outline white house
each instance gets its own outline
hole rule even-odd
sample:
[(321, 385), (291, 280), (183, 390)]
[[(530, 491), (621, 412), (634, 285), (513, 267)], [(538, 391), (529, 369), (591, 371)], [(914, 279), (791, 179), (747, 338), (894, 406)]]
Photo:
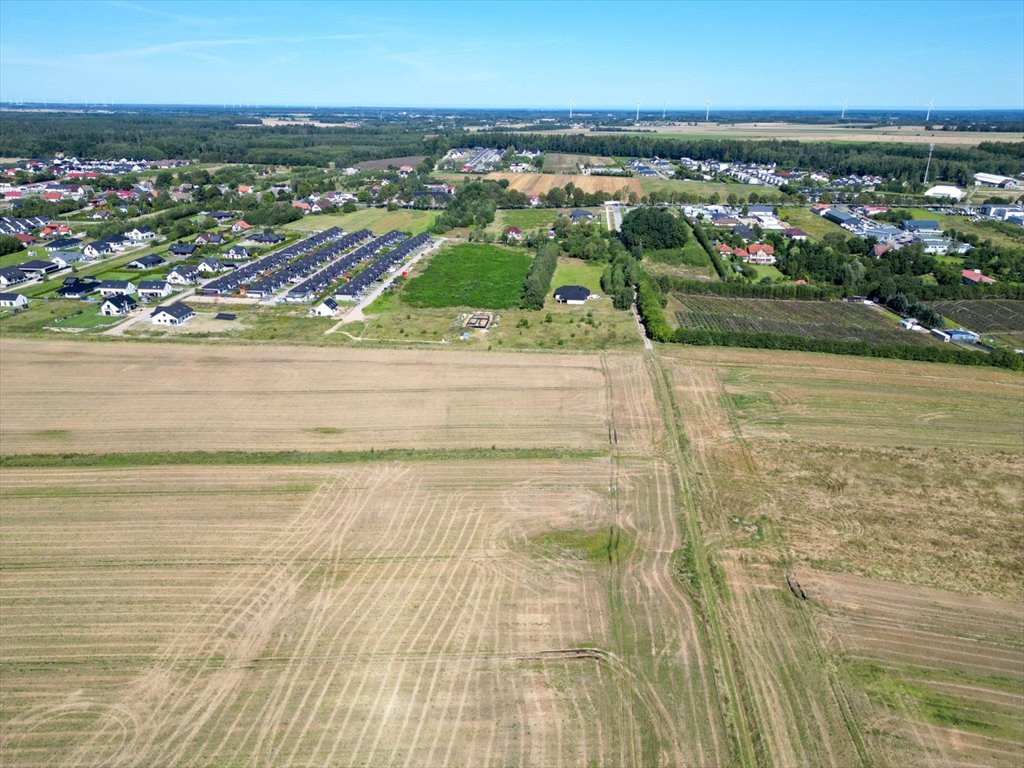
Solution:
[(320, 317), (333, 317), (337, 314), (338, 306), (336, 302), (331, 298), (327, 298), (320, 304), (310, 310), (310, 315)]
[(126, 232), (125, 235), (134, 242), (141, 242), (155, 239), (157, 235), (153, 230), (147, 227), (137, 227)]
[(108, 280), (100, 283), (98, 289), (102, 296), (106, 298), (132, 294), (136, 292), (136, 286), (130, 281)]
[(197, 281), (199, 272), (196, 268), (189, 265), (180, 265), (175, 267), (168, 273), (167, 282), (173, 285), (190, 285)]
[(28, 305), (28, 300), (24, 295), (15, 293), (0, 293), (0, 308), (21, 308)]
[(214, 274), (224, 270), (225, 268), (217, 258), (209, 257), (200, 262), (197, 267), (197, 271), (204, 274)]
[(774, 255), (774, 250), (771, 245), (761, 244), (753, 244), (747, 248), (747, 255), (742, 258), (744, 262), (761, 265), (772, 265), (776, 264), (776, 258)]
[(590, 291), (586, 287), (575, 285), (566, 285), (556, 289), (554, 296), (557, 302), (568, 304), (584, 304), (590, 295)]
[(140, 281), (137, 292), (139, 297), (143, 299), (158, 299), (168, 297), (173, 291), (172, 287), (162, 279), (156, 281)]
[(186, 323), (190, 318), (194, 316), (194, 312), (190, 307), (180, 302), (165, 306), (159, 307), (154, 310), (151, 316), (152, 324), (177, 326)]
[(99, 311), (101, 315), (108, 316), (120, 316), (128, 313), (136, 307), (136, 301), (127, 295), (116, 295), (105, 299), (101, 305)]

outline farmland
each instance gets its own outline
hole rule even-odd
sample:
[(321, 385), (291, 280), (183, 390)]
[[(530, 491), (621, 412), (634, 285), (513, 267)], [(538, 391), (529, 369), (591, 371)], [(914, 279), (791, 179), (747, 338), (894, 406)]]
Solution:
[[(1016, 765), (1022, 757), (1024, 653), (1019, 641), (1019, 601), (1024, 585), (1019, 556), (1024, 519), (1019, 478), (1024, 469), (1018, 377), (1004, 372), (973, 372), (968, 376), (944, 366), (762, 351), (674, 349), (664, 359), (692, 451), (685, 458), (695, 500), (730, 598), (726, 620), (742, 657), (759, 659), (744, 669), (755, 698), (751, 716), (760, 726), (766, 749), (781, 764)], [(798, 738), (787, 724), (801, 722)]]
[(683, 308), (676, 313), (679, 326), (693, 329), (775, 333), (782, 335), (797, 335), (825, 339), (849, 341), (868, 341), (910, 344), (933, 344), (939, 342), (928, 334), (906, 332), (876, 308), (854, 303), (765, 300), (688, 295), (674, 296)]
[(627, 197), (630, 192), (642, 198), (644, 191), (637, 178), (605, 176), (527, 173), (520, 174), (499, 172), (485, 174), (484, 179), (507, 180), (510, 188), (520, 191), (528, 195), (536, 195), (545, 194), (555, 187), (562, 187), (571, 182), (578, 188), (588, 193), (601, 191), (622, 199), (624, 190)]
[(517, 306), (521, 297), (525, 278), (531, 262), (530, 256), (524, 251), (479, 244), (464, 244), (454, 246), (435, 255), (424, 272), (407, 283), (403, 292), (403, 301), (413, 307), (466, 307), (486, 309), (501, 309)]
[[(872, 128), (854, 125), (821, 125), (780, 122), (746, 123), (717, 123), (713, 122), (644, 127), (644, 133), (653, 131), (666, 138), (705, 138), (745, 140), (766, 139), (797, 141), (870, 142), (924, 144), (933, 142), (939, 145), (975, 146), (983, 142), (1024, 142), (1024, 134), (1009, 132), (927, 131), (924, 126), (893, 126)], [(563, 133), (583, 133), (576, 129), (561, 131)], [(601, 130), (587, 132), (601, 136)], [(616, 131), (616, 135), (629, 131)]]
[(937, 312), (956, 324), (978, 333), (994, 336), (1011, 342), (1018, 346), (1024, 346), (1024, 301), (1012, 300), (960, 300), (938, 302), (934, 305)]
[(428, 230), (436, 216), (434, 212), (409, 209), (390, 211), (384, 208), (364, 208), (349, 214), (328, 214), (308, 216), (284, 226), (282, 229), (305, 233), (318, 232), (336, 226), (350, 232), (365, 228), (377, 234), (383, 234), (394, 229), (417, 234)]
[[(0, 339), (0, 510), (0, 748), (6, 765), (546, 765), (1018, 765), (1024, 731), (1024, 652), (1019, 641), (1024, 451), (1019, 376), (1006, 371), (800, 353), (680, 347), (582, 354), (377, 350), (302, 346), (18, 340)], [(601, 317), (603, 299), (594, 306), (544, 308), (526, 329), (504, 320), (487, 342), (523, 331), (528, 342), (586, 327), (586, 312)], [(555, 280), (594, 285), (600, 266), (563, 259)], [(410, 323), (398, 289), (380, 298), (387, 322)]]
[[(502, 366), (495, 357), (479, 358), (472, 354), (302, 347), (198, 347), (187, 345), (21, 341), (3, 340), (0, 379), (0, 441), (5, 453), (218, 450), (247, 450), (257, 443), (261, 450), (358, 450), (449, 446), (485, 448), (535, 446), (590, 448), (607, 444), (603, 410), (604, 387), (598, 359), (575, 356), (506, 356)], [(146, 393), (138, 408), (145, 413), (145, 429), (129, 429), (125, 419), (133, 393)], [(119, 396), (110, 396), (109, 370), (119, 370)], [(54, 408), (53, 404), (74, 401), (75, 409)]]
[(580, 165), (613, 166), (617, 165), (614, 158), (603, 156), (549, 152), (544, 155), (544, 170), (555, 173), (577, 174)]
[[(563, 382), (584, 369), (598, 387), (592, 394), (572, 383), (572, 398), (587, 402), (600, 425), (597, 444), (614, 435), (617, 456), (490, 459), (485, 448), (475, 458), (398, 461), (370, 456), (344, 465), (230, 466), (197, 456), (195, 465), (119, 466), (117, 454), (53, 468), (4, 468), (1, 489), (4, 581), (0, 582), (0, 667), (4, 681), (0, 745), (7, 765), (186, 764), (546, 765), (729, 764), (732, 749), (715, 682), (714, 662), (703, 641), (694, 607), (672, 574), (672, 557), (682, 544), (671, 465), (650, 455), (664, 439), (647, 367), (635, 354), (563, 358), (545, 354), (537, 364)], [(212, 360), (227, 349), (111, 344), (98, 353), (126, 361), (140, 350), (187, 356), (175, 361), (178, 371), (194, 368), (208, 390)], [(270, 364), (296, 384), (320, 378), (285, 348), (267, 348), (260, 361), (266, 388)], [(368, 370), (378, 388), (409, 379), (417, 355), (391, 352), (392, 371)], [(346, 379), (367, 366), (367, 358), (340, 360), (317, 351), (306, 360), (337, 367)], [(454, 398), (440, 409), (461, 422), (477, 408), (449, 381)], [(49, 344), (62, 377), (84, 384), (63, 344)], [(339, 401), (324, 410), (352, 420), (356, 410)], [(21, 345), (4, 343), (5, 377)], [(456, 355), (475, 371), (498, 362)], [(461, 365), (444, 373), (431, 354), (431, 375), (452, 376)], [(102, 420), (96, 402), (81, 402), (80, 409)], [(536, 390), (530, 406), (552, 415)], [(506, 370), (500, 376), (521, 386), (523, 377)], [(515, 368), (526, 363), (522, 356), (505, 356)], [(149, 423), (151, 439), (166, 427)], [(244, 392), (245, 409), (260, 407)]]

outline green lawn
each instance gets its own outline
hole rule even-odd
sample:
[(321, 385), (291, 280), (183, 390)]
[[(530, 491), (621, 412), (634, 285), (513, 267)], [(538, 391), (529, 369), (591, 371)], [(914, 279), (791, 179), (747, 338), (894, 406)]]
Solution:
[(784, 207), (779, 209), (779, 218), (793, 226), (799, 228), (815, 239), (819, 239), (830, 233), (848, 234), (844, 229), (816, 214), (807, 208)]
[(757, 282), (766, 277), (770, 277), (774, 281), (784, 281), (789, 279), (774, 266), (765, 265), (749, 264), (748, 266), (752, 267), (757, 273)]
[(481, 244), (463, 244), (446, 249), (433, 256), (424, 272), (407, 283), (402, 293), (402, 299), (406, 304), (416, 307), (468, 307), (492, 309), (510, 308), (519, 305), (526, 275), (531, 263), (531, 257), (528, 252)]
[[(557, 288), (564, 285), (580, 285), (590, 289), (594, 293), (601, 294), (600, 279), (605, 265), (603, 263), (595, 264), (574, 258), (560, 257), (551, 284), (552, 292)], [(549, 300), (553, 301), (553, 297), (549, 296)]]
[(364, 208), (348, 214), (309, 215), (300, 220), (286, 224), (282, 229), (304, 232), (325, 230), (333, 226), (341, 227), (347, 231), (353, 231), (364, 228), (368, 229), (377, 234), (382, 234), (393, 229), (418, 234), (429, 229), (439, 212), (433, 211), (424, 211), (412, 209), (403, 209), (391, 211), (381, 208)]

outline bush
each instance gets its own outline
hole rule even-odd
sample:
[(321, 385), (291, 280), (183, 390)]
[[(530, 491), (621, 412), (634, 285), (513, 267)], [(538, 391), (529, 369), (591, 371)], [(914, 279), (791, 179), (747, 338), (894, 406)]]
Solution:
[(719, 346), (803, 351), (957, 364), (961, 365), (1002, 367), (1014, 370), (1024, 370), (1024, 357), (1004, 349), (990, 354), (942, 346), (931, 346), (880, 344), (859, 341), (855, 342), (756, 332), (742, 332), (678, 328), (671, 334), (671, 341), (678, 343), (705, 346)]

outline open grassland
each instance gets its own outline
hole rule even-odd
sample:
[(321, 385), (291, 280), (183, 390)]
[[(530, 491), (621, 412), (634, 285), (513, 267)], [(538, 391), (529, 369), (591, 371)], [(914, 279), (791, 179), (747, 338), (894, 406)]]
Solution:
[[(692, 124), (679, 123), (665, 126), (643, 127), (642, 132), (646, 134), (653, 132), (663, 137), (693, 139), (706, 138), (743, 140), (762, 139), (819, 142), (823, 141), (901, 143), (974, 146), (984, 142), (1024, 142), (1024, 134), (1011, 132), (971, 132), (926, 130), (924, 126), (896, 126), (871, 128), (838, 124), (820, 125), (777, 122), (751, 123), (730, 123), (700, 122)], [(590, 133), (601, 136), (601, 131), (582, 131), (578, 130), (559, 131), (563, 133)], [(628, 130), (607, 134), (620, 135)]]
[(3, 491), (4, 574), (0, 594), (4, 617), (0, 657), (4, 681), (1, 743), (6, 765), (541, 765), (729, 764), (730, 756), (712, 671), (687, 598), (671, 574), (670, 553), (680, 544), (671, 480), (665, 464), (640, 460), (490, 462), (484, 459), (441, 464), (382, 463), (316, 470), (213, 467), (5, 471)]
[(728, 607), (724, 620), (745, 663), (743, 674), (750, 691), (750, 716), (762, 734), (761, 746), (780, 764), (977, 765), (1016, 766), (1022, 757), (1024, 666), (1019, 603), (1024, 587), (1019, 553), (1024, 543), (1024, 498), (1019, 479), (1024, 469), (1024, 419), (1019, 408), (1020, 376), (987, 370), (965, 382), (952, 367), (907, 362), (855, 360), (812, 354), (673, 348), (664, 360), (688, 442), (685, 463)]
[(520, 191), (528, 195), (538, 195), (545, 194), (555, 187), (561, 188), (571, 182), (578, 188), (588, 193), (601, 191), (622, 198), (632, 192), (641, 198), (644, 193), (638, 179), (629, 177), (556, 174), (524, 173), (520, 174), (500, 172), (486, 174), (483, 178), (497, 180), (508, 180), (510, 188)]
[(598, 357), (493, 355), (291, 347), (202, 347), (180, 344), (38, 342), (7, 340), (0, 341), (0, 441), (4, 453), (211, 450), (363, 450), (402, 447), (509, 447), (518, 446), (599, 447), (608, 443), (604, 417), (605, 388)]
[(772, 333), (834, 340), (905, 344), (933, 344), (942, 343), (929, 334), (909, 332), (903, 329), (877, 308), (857, 303), (766, 300), (677, 294), (675, 298), (683, 308), (677, 312), (677, 322), (682, 327), (703, 330), (711, 330)]
[(612, 157), (580, 154), (549, 152), (544, 154), (544, 170), (549, 172), (574, 174), (578, 172), (580, 165), (605, 166), (613, 166), (618, 165)]
[(488, 228), (500, 234), (504, 232), (506, 227), (517, 227), (525, 233), (540, 228), (548, 228), (553, 224), (559, 213), (555, 208), (528, 209), (504, 209), (496, 211), (495, 220)]
[(583, 306), (559, 304), (549, 295), (543, 310), (509, 309), (493, 312), (493, 324), (485, 331), (468, 331), (464, 325), (468, 315), (465, 309), (411, 307), (403, 302), (399, 289), (384, 294), (367, 308), (364, 320), (345, 324), (341, 330), (328, 338), (364, 345), (421, 345), (455, 344), (458, 348), (489, 350), (581, 350), (588, 351), (622, 348), (639, 348), (640, 342), (634, 320), (630, 312), (615, 309), (609, 297), (589, 301)]
[(402, 301), (414, 307), (464, 307), (480, 309), (503, 309), (517, 306), (520, 301), (527, 272), (532, 261), (530, 254), (520, 249), (512, 249), (483, 244), (462, 244), (443, 250), (432, 257), (424, 271), (406, 283), (402, 292)]
[(302, 219), (284, 225), (281, 229), (302, 232), (318, 232), (334, 226), (340, 227), (348, 231), (354, 231), (365, 228), (377, 234), (382, 234), (392, 230), (397, 230), (417, 234), (428, 230), (436, 217), (435, 212), (410, 209), (390, 211), (384, 208), (363, 208), (349, 214), (320, 214), (306, 216)]

